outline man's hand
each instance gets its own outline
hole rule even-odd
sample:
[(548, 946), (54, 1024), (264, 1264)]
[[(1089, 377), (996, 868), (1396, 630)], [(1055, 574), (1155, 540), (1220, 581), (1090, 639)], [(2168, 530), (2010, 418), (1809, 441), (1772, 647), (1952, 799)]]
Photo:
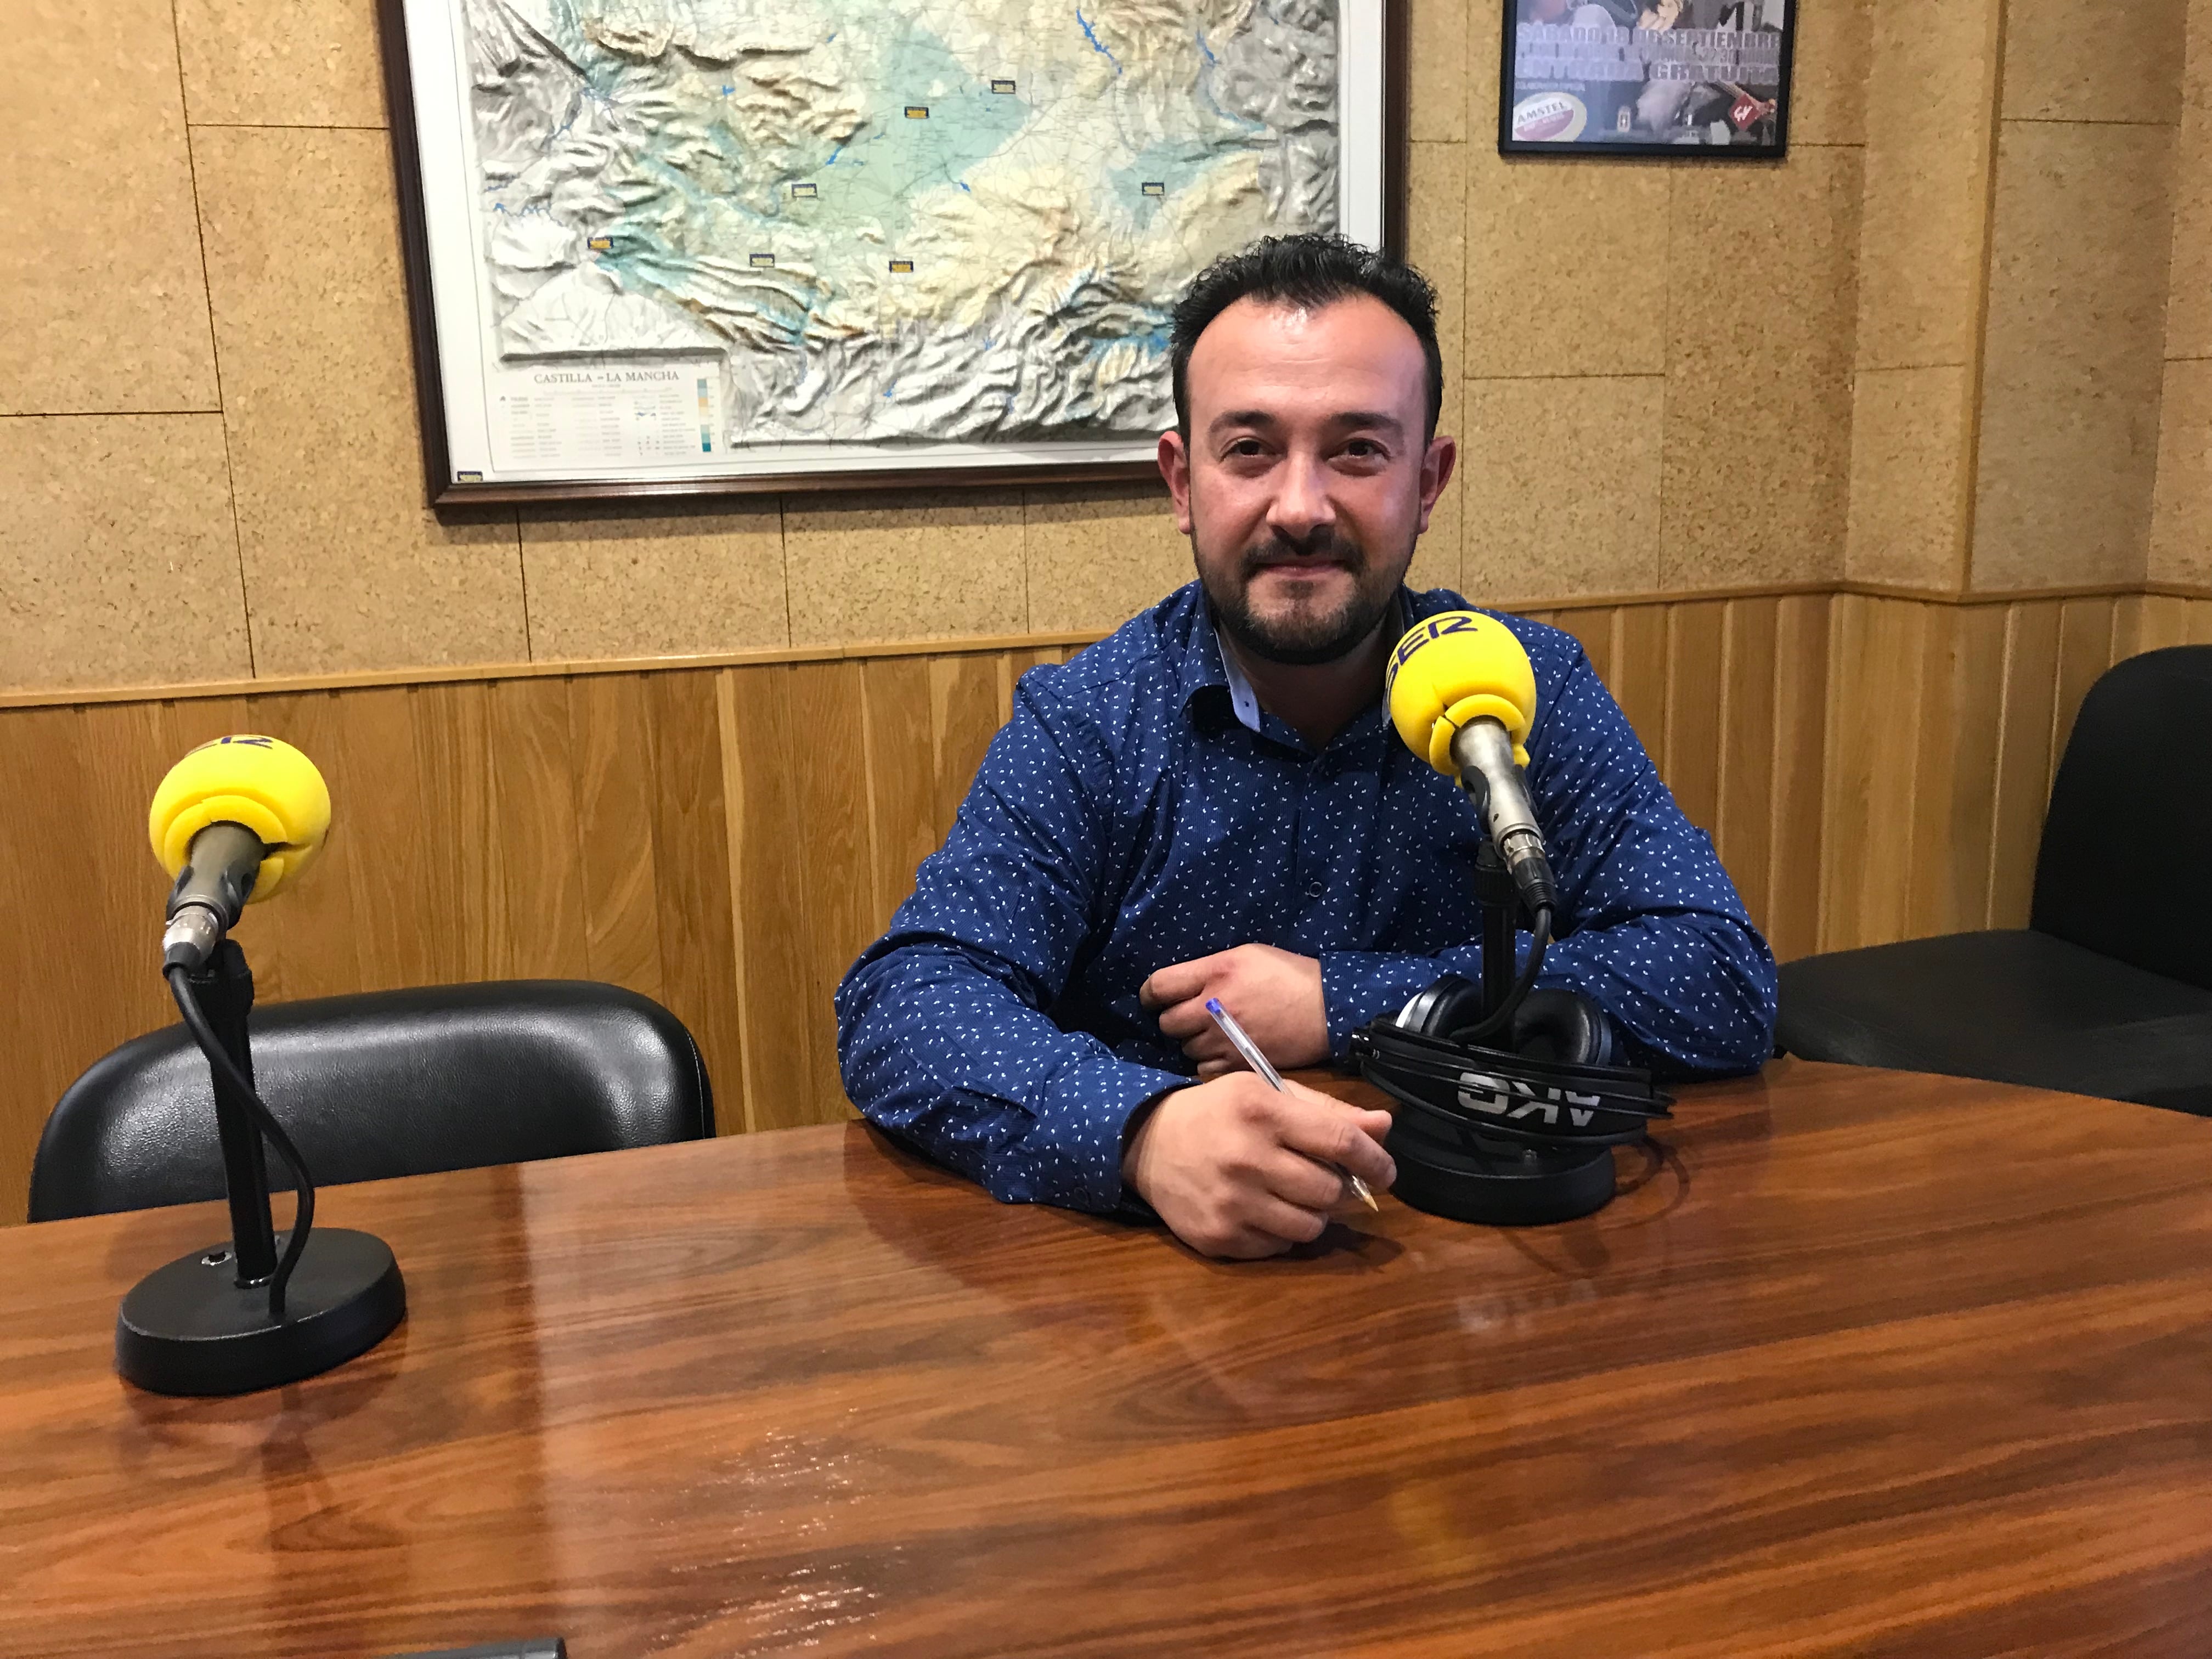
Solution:
[(1206, 1012), (1203, 1003), (1217, 997), (1279, 1070), (1322, 1064), (1330, 1056), (1320, 961), (1256, 943), (1162, 969), (1149, 976), (1139, 991), (1141, 1006), (1158, 1012), (1162, 1034), (1180, 1042), (1184, 1054), (1198, 1062), (1199, 1076), (1206, 1080), (1243, 1067), (1243, 1062)]
[(1395, 1164), (1382, 1146), (1391, 1121), (1388, 1112), (1356, 1109), (1291, 1081), (1280, 1093), (1248, 1070), (1161, 1096), (1132, 1133), (1123, 1157), (1123, 1176), (1184, 1243), (1209, 1255), (1249, 1260), (1272, 1255), (1318, 1237), (1328, 1222), (1328, 1211), (1347, 1196), (1347, 1185), (1329, 1163), (1362, 1178), (1374, 1190), (1387, 1188), (1395, 1179)]

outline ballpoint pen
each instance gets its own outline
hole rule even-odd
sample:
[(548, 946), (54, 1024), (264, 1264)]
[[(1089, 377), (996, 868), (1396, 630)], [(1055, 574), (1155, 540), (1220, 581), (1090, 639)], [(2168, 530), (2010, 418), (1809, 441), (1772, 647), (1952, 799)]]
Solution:
[[(1278, 1091), (1285, 1091), (1283, 1079), (1259, 1048), (1217, 998), (1209, 998), (1203, 1006), (1221, 1031), (1255, 1073)], [(1371, 1212), (1380, 1208), (1362, 1179), (1334, 1164), (1327, 1165), (1336, 1172)]]

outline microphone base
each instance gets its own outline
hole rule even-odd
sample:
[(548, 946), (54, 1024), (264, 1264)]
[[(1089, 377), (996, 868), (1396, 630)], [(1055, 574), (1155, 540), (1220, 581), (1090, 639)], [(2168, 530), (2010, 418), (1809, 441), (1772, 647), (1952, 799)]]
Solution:
[[(231, 1246), (227, 1241), (173, 1261), (143, 1278), (124, 1299), (115, 1330), (116, 1369), (125, 1380), (151, 1392), (173, 1395), (235, 1395), (273, 1388), (325, 1371), (376, 1346), (406, 1314), (404, 1279), (391, 1250), (380, 1239), (359, 1231), (316, 1227), (287, 1285), (284, 1321), (270, 1321), (267, 1284), (240, 1288)], [(279, 1255), (289, 1238), (276, 1235)]]
[(1460, 1130), (1449, 1144), (1406, 1133), (1407, 1115), (1401, 1109), (1398, 1124), (1385, 1143), (1398, 1169), (1391, 1195), (1413, 1207), (1443, 1218), (1485, 1225), (1522, 1226), (1550, 1224), (1578, 1218), (1601, 1210), (1615, 1194), (1615, 1167), (1610, 1146), (1539, 1149), (1507, 1140)]

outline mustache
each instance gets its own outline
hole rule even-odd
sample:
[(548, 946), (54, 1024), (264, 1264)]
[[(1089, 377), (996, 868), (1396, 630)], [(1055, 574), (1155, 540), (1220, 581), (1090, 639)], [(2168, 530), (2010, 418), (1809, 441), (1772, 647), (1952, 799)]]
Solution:
[(1247, 548), (1242, 557), (1243, 572), (1246, 576), (1274, 565), (1328, 562), (1340, 563), (1356, 572), (1364, 568), (1367, 562), (1364, 551), (1358, 544), (1331, 527), (1320, 529), (1303, 538), (1295, 538), (1276, 532), (1267, 540)]

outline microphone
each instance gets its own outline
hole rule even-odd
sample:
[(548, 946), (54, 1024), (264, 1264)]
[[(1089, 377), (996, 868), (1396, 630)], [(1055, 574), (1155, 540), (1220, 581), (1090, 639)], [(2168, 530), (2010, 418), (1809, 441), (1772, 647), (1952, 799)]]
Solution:
[(219, 738), (192, 750), (168, 772), (154, 794), (148, 829), (155, 855), (176, 878), (168, 897), (162, 945), (164, 966), (201, 971), (248, 902), (272, 897), (298, 876), (319, 853), (329, 830), (331, 809), (328, 788), (316, 767), (300, 750), (274, 738), (244, 733)]
[(1407, 631), (1393, 649), (1386, 675), (1386, 696), (1394, 725), (1410, 750), (1440, 772), (1455, 778), (1482, 814), (1492, 842), (1530, 913), (1556, 906), (1556, 890), (1522, 769), (1528, 761), (1525, 744), (1538, 710), (1534, 676), (1526, 649), (1502, 623), (1473, 611), (1450, 611), (1429, 618)]
[[(239, 944), (225, 939), (246, 903), (273, 896), (296, 878), (320, 850), (331, 824), (331, 797), (319, 770), (295, 748), (268, 736), (239, 733), (194, 748), (161, 780), (149, 811), (149, 836), (156, 856), (176, 878), (167, 904), (162, 972), (190, 1037), (206, 1058), (232, 1226), (230, 1245), (194, 1251), (149, 1273), (125, 1297), (116, 1322), (116, 1370), (138, 1387), (169, 1395), (232, 1395), (280, 1385), (325, 1371), (376, 1346), (405, 1316), (404, 1279), (388, 1247), (370, 1234), (314, 1226), (316, 1184), (295, 1143), (256, 1091), (251, 1048), (253, 979)], [(297, 1194), (292, 1224), (282, 1235), (273, 1226), (266, 1155), (272, 1151), (290, 1170)]]

